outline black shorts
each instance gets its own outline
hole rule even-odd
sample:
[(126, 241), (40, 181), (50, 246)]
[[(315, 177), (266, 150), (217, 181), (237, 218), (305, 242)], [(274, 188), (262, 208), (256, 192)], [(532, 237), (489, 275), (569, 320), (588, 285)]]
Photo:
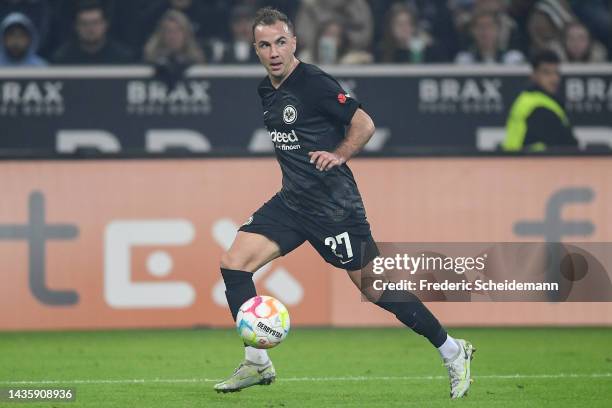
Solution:
[(288, 207), (279, 196), (275, 195), (252, 215), (246, 223), (239, 228), (240, 231), (259, 234), (264, 236), (277, 243), (283, 256), (292, 251), (307, 240), (327, 262), (339, 268), (350, 270), (359, 270), (375, 258), (379, 253), (371, 233), (367, 220), (349, 218), (340, 222), (304, 215)]

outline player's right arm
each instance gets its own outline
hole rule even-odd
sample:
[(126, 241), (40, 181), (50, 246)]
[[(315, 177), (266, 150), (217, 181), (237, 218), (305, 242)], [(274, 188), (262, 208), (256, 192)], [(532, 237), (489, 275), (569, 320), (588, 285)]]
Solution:
[(348, 126), (345, 138), (333, 152), (321, 151), (310, 152), (309, 154), (311, 163), (315, 164), (316, 168), (321, 171), (327, 171), (335, 167), (343, 164), (362, 150), (373, 135), (375, 131), (375, 125), (370, 117), (363, 109), (358, 108), (352, 118)]
[(361, 104), (344, 90), (336, 80), (327, 74), (323, 74), (315, 77), (309, 84), (311, 100), (319, 112), (339, 124), (347, 128), (344, 137), (338, 146), (332, 151), (315, 151), (309, 153), (310, 161), (321, 171), (326, 171), (343, 164), (359, 152), (372, 136), (375, 130), (374, 123), (368, 114), (361, 108)]

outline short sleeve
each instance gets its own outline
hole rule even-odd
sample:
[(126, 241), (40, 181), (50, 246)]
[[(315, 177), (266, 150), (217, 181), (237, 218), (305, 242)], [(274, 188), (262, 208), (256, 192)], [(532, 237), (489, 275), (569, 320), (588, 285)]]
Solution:
[(357, 109), (361, 107), (360, 102), (355, 99), (349, 94), (332, 78), (325, 75), (319, 75), (313, 78), (312, 90), (312, 94), (316, 108), (320, 113), (333, 119), (339, 122), (343, 125), (349, 125)]

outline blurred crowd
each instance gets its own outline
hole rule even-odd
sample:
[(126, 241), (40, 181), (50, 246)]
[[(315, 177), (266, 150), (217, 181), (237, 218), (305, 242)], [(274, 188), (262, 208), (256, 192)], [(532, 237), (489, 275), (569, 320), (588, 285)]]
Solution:
[(606, 62), (612, 55), (612, 0), (253, 0), (0, 0), (0, 66), (35, 66), (89, 64), (152, 64), (171, 71), (179, 71), (192, 64), (250, 64), (258, 62), (252, 46), (252, 19), (257, 8), (270, 5), (284, 11), (295, 22), (299, 59), (318, 64), (415, 63), (500, 64), (520, 64), (542, 49), (554, 50), (564, 62)]

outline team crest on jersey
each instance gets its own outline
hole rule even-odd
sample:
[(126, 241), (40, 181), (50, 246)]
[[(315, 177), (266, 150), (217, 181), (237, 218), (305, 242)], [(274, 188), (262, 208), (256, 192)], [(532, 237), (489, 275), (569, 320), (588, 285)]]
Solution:
[(297, 117), (297, 112), (296, 108), (292, 105), (288, 105), (284, 108), (283, 113), (283, 120), (285, 124), (292, 124), (296, 121)]

